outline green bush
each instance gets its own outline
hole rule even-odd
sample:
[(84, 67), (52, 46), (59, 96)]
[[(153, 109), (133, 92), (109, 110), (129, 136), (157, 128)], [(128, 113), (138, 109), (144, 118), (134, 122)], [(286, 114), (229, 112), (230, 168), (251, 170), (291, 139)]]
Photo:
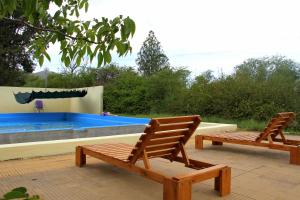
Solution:
[(40, 200), (40, 197), (37, 195), (30, 196), (28, 193), (26, 188), (24, 187), (18, 187), (13, 189), (9, 192), (5, 194), (4, 194), (3, 198), (0, 199), (1, 200), (11, 200), (15, 199), (30, 200)]

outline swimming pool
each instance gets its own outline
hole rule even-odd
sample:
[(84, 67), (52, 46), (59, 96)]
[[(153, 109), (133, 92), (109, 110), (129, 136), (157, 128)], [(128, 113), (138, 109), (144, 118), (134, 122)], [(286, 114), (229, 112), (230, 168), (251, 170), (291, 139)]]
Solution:
[(4, 144), (28, 142), (54, 140), (88, 137), (94, 137), (111, 135), (122, 134), (126, 134), (142, 132), (145, 126), (151, 120), (147, 118), (135, 118), (119, 116), (103, 116), (95, 114), (69, 113), (16, 113), (12, 114), (0, 114), (0, 144)]

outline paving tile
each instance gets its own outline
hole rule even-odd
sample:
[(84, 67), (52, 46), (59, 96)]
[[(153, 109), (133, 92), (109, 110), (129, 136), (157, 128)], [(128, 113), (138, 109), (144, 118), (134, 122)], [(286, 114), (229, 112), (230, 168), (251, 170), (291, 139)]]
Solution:
[[(111, 200), (115, 199), (130, 200), (134, 199), (149, 200), (153, 200), (162, 199), (163, 188), (161, 184), (152, 181), (124, 170), (117, 168), (93, 158), (88, 157), (86, 166), (82, 168), (75, 167), (74, 154), (61, 155), (22, 160), (16, 160), (0, 162), (0, 196), (14, 187), (24, 186), (28, 188), (31, 194), (39, 194), (43, 199), (48, 200), (66, 199), (67, 200)], [(196, 150), (193, 145), (193, 141), (187, 145), (187, 152), (191, 158), (207, 162), (219, 164), (223, 163), (232, 167), (232, 192), (229, 196), (221, 198), (225, 200), (300, 200), (300, 166), (297, 166), (288, 164), (289, 155), (285, 152), (271, 150), (260, 148), (241, 146), (235, 145), (211, 146), (210, 143), (205, 143), (204, 150)], [(192, 169), (185, 168), (180, 164), (172, 163), (162, 159), (152, 159), (151, 164), (152, 168), (170, 176), (178, 174), (188, 173)], [(210, 180), (193, 185), (193, 200), (200, 199), (206, 200), (217, 199), (221, 199), (216, 191), (213, 190), (213, 180)], [(143, 165), (140, 161), (137, 165)]]

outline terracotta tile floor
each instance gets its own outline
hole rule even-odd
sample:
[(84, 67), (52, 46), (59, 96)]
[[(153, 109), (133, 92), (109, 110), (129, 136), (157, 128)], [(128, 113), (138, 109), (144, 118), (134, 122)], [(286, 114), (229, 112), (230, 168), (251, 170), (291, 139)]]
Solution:
[[(0, 162), (0, 197), (6, 192), (15, 187), (24, 186), (28, 188), (31, 194), (39, 194), (43, 199), (48, 200), (113, 200), (117, 199), (124, 200), (158, 200), (162, 199), (162, 185), (145, 178), (117, 168), (102, 162), (93, 158), (87, 158), (87, 165), (82, 168), (75, 167), (74, 162), (74, 154), (61, 155), (21, 160), (16, 160)], [(254, 147), (225, 144), (224, 146), (212, 146), (207, 142), (203, 151), (195, 150), (193, 144), (192, 140), (187, 147), (188, 152), (191, 158), (218, 164), (224, 163), (232, 167), (232, 194), (222, 199), (245, 200), (251, 199), (264, 200), (300, 200), (300, 166), (289, 165), (289, 154), (285, 152)], [(221, 199), (215, 191), (213, 189), (213, 181), (209, 180), (198, 184), (194, 184), (192, 196), (194, 200), (199, 199), (203, 200), (216, 199)], [(185, 169), (179, 164), (171, 164), (161, 159), (156, 159), (151, 162), (153, 169), (167, 173), (184, 173)]]

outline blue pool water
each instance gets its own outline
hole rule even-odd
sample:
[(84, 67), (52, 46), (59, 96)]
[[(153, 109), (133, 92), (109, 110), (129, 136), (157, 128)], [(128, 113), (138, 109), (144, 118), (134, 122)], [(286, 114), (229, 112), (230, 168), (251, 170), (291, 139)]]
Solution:
[(144, 125), (149, 123), (150, 119), (146, 118), (137, 118), (118, 116), (103, 116), (95, 114), (68, 113), (15, 113), (13, 114), (0, 114), (0, 134), (14, 133), (23, 132), (34, 132), (54, 130), (82, 130), (90, 128), (113, 127), (119, 126), (138, 125)]

